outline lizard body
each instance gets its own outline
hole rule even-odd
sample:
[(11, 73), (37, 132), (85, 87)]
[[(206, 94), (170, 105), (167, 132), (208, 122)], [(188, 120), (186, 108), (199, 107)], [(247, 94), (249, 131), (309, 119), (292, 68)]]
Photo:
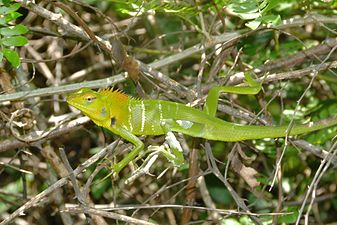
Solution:
[[(78, 109), (90, 118), (96, 124), (105, 128), (127, 140), (134, 144), (135, 148), (122, 161), (118, 163), (114, 169), (118, 173), (128, 163), (135, 158), (144, 147), (144, 144), (135, 136), (140, 135), (159, 135), (166, 134), (170, 131), (177, 132), (196, 137), (212, 140), (231, 142), (254, 139), (284, 137), (287, 135), (287, 131), (288, 126), (270, 126), (244, 125), (228, 122), (216, 117), (215, 115), (218, 103), (217, 100), (220, 92), (237, 92), (238, 90), (232, 91), (226, 87), (218, 87), (210, 92), (203, 111), (179, 103), (161, 100), (145, 100), (132, 98), (119, 91), (114, 91), (107, 89), (97, 92), (87, 88), (83, 88), (67, 97), (68, 103)], [(317, 130), (337, 124), (337, 117), (327, 119), (302, 125), (294, 125), (288, 135), (296, 135)], [(260, 87), (253, 90), (253, 94), (259, 91)], [(245, 87), (240, 87), (240, 91), (242, 91)]]

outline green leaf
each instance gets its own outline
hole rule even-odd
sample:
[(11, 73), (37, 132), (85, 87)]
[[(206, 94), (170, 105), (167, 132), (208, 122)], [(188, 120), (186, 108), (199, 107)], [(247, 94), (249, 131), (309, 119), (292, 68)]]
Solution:
[(260, 13), (239, 13), (238, 15), (241, 19), (246, 20), (255, 19), (259, 17), (260, 15)]
[(290, 224), (294, 224), (296, 222), (299, 212), (298, 214), (298, 209), (294, 207), (291, 208), (286, 211), (292, 213), (293, 214), (282, 215), (278, 218), (278, 222), (281, 224), (281, 223)]
[(267, 24), (271, 24), (275, 26), (281, 23), (282, 20), (281, 19), (280, 15), (266, 15), (261, 17), (261, 21), (262, 21)]
[(13, 4), (12, 4), (8, 7), (4, 6), (0, 7), (0, 15), (4, 15), (17, 11), (20, 7), (21, 5), (19, 3), (15, 3)]
[(7, 11), (9, 11), (9, 7), (3, 6), (1, 7), (0, 8), (0, 14), (3, 15), (7, 14)]
[(0, 25), (4, 25), (8, 22), (7, 21), (5, 17), (0, 17)]
[(261, 2), (257, 3), (258, 5), (259, 10), (261, 11), (262, 10), (269, 4), (269, 0), (264, 0)]
[(252, 20), (254, 21), (247, 22), (245, 25), (251, 29), (254, 30), (258, 28), (261, 23), (259, 20)]
[(262, 13), (267, 13), (265, 12), (269, 11), (277, 6), (281, 3), (279, 0), (269, 0), (266, 2), (268, 2), (267, 6), (263, 8), (265, 9), (262, 10)]
[(0, 44), (7, 46), (23, 46), (28, 43), (28, 42), (27, 38), (26, 38), (22, 36), (15, 36), (6, 38), (0, 40)]
[(19, 24), (15, 26), (6, 27), (2, 28), (0, 28), (0, 34), (6, 36), (10, 36), (24, 34), (28, 32), (28, 28), (26, 26)]
[(22, 15), (22, 14), (17, 12), (13, 12), (9, 14), (8, 14), (3, 17), (0, 17), (0, 25), (4, 25), (11, 21), (15, 20), (16, 19)]
[(230, 7), (237, 13), (241, 14), (242, 12), (243, 14), (250, 13), (254, 13), (258, 11), (258, 7), (255, 1), (247, 1), (237, 2), (235, 0), (233, 4), (228, 7)]
[(209, 190), (210, 194), (214, 200), (216, 202), (222, 204), (230, 204), (230, 203), (232, 200), (228, 191), (225, 187), (216, 185), (212, 185), (214, 186), (209, 186)]
[(228, 8), (232, 10), (233, 10), (233, 12), (237, 14), (240, 18), (244, 20), (248, 20), (257, 18), (261, 15), (258, 9), (258, 6), (255, 1), (247, 1), (242, 0), (238, 1), (232, 1), (230, 5), (228, 5)]
[(3, 58), (3, 53), (4, 52), (0, 51), (0, 62), (2, 62)]
[(5, 48), (4, 50), (3, 48), (3, 53), (6, 59), (10, 62), (13, 67), (17, 68), (20, 64), (20, 59), (18, 53), (12, 50)]
[(0, 0), (0, 5), (2, 5), (9, 6), (11, 2), (11, 0)]
[(221, 224), (232, 225), (241, 225), (241, 223), (235, 219), (233, 218), (226, 218), (222, 220), (221, 219)]

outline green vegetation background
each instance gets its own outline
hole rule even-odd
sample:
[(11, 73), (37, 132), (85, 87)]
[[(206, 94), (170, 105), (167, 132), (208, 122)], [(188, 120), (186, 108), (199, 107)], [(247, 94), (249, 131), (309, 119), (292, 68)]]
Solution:
[[(329, 38), (336, 38), (337, 0), (319, 1), (277, 1), (273, 0), (255, 1), (99, 1), (82, 1), (64, 1), (90, 28), (95, 34), (109, 41), (116, 33), (130, 55), (144, 63), (149, 63), (184, 52), (189, 48), (212, 42), (213, 38), (225, 33), (237, 32), (242, 35), (234, 45), (225, 49), (219, 44), (197, 53), (185, 57), (159, 69), (162, 73), (197, 93), (194, 99), (186, 99), (182, 93), (176, 93), (169, 85), (141, 74), (137, 83), (129, 79), (114, 86), (135, 97), (157, 98), (186, 103), (199, 99), (195, 106), (200, 108), (210, 86), (229, 85), (232, 77), (237, 77), (242, 72), (260, 76), (293, 72), (326, 62), (333, 63), (336, 58), (335, 49), (308, 57), (304, 53), (302, 62), (278, 67), (263, 74), (255, 73), (254, 69), (271, 62), (275, 65), (282, 60), (323, 44)], [(333, 164), (324, 171), (315, 189), (315, 197), (312, 204), (304, 199), (317, 171), (322, 165), (322, 158), (281, 138), (276, 140), (268, 139), (239, 143), (240, 147), (232, 143), (211, 142), (211, 148), (222, 174), (227, 170), (227, 180), (238, 196), (264, 224), (293, 224), (307, 212), (309, 224), (332, 224), (337, 222), (337, 199), (335, 194), (337, 187), (337, 174)], [(0, 4), (0, 59), (2, 69), (10, 74), (11, 82), (16, 92), (38, 89), (100, 79), (116, 75), (124, 70), (111, 62), (94, 43), (76, 53), (77, 45), (82, 42), (70, 36), (50, 21), (36, 15), (15, 2), (2, 0)], [(181, 206), (186, 205), (187, 180), (191, 179), (188, 174), (188, 165), (175, 171), (171, 168), (162, 177), (157, 177), (172, 164), (160, 156), (150, 169), (150, 173), (137, 178), (127, 186), (124, 181), (131, 176), (132, 169), (142, 164), (141, 159), (125, 170), (113, 181), (109, 168), (116, 158), (110, 155), (91, 166), (77, 179), (81, 186), (95, 173), (90, 190), (91, 201), (98, 205), (134, 206), (134, 208), (119, 210), (118, 213), (158, 224), (178, 224), (183, 215)], [(73, 169), (117, 138), (89, 122), (84, 128), (38, 144), (0, 153), (0, 215), (1, 221), (26, 202), (48, 187), (62, 176), (42, 153), (46, 147), (59, 154), (59, 148), (64, 148)], [(235, 110), (241, 110), (252, 117), (262, 110), (258, 121), (266, 121), (273, 125), (286, 125), (293, 121), (303, 123), (330, 117), (336, 115), (337, 106), (336, 99), (337, 90), (336, 69), (332, 67), (312, 75), (274, 80), (265, 84), (263, 92), (257, 96), (224, 95), (222, 103), (233, 108), (234, 112), (230, 115), (220, 110), (219, 117), (229, 121), (246, 124), (250, 122), (234, 115)], [(190, 220), (200, 224), (209, 220), (216, 224), (253, 224), (252, 217), (239, 208), (226, 184), (209, 171), (204, 141), (186, 137), (178, 137), (190, 152), (194, 148), (198, 149), (199, 176), (204, 175), (206, 190), (199, 183), (195, 191), (194, 206), (206, 208), (193, 210)], [(47, 121), (53, 116), (69, 115), (71, 110), (63, 100), (66, 95), (49, 96), (22, 101), (25, 107), (32, 110), (32, 128), (16, 128), (22, 136), (37, 128), (47, 130), (54, 125)], [(32, 224), (60, 224), (65, 223), (60, 214), (63, 203), (77, 204), (71, 184), (61, 187), (61, 203), (56, 201), (54, 196), (47, 196), (46, 205), (30, 209), (28, 213), (20, 218)], [(333, 147), (336, 128), (330, 128), (297, 137), (328, 151)], [(239, 154), (240, 163), (258, 173), (249, 177), (260, 184), (252, 188), (235, 169), (226, 167), (233, 148), (244, 153)], [(13, 104), (1, 104), (2, 117), (0, 138), (2, 142), (15, 140), (5, 115), (10, 118), (15, 109)], [(41, 1), (41, 6), (60, 15), (78, 26), (76, 21), (64, 11), (47, 2)], [(237, 211), (233, 213), (221, 211), (217, 217), (212, 217), (205, 201), (205, 192), (209, 194), (216, 209)], [(163, 144), (164, 137), (142, 137), (146, 146)], [(118, 143), (116, 157), (119, 161), (128, 149), (127, 143)], [(282, 166), (276, 182), (272, 183), (278, 162)], [(73, 222), (85, 223), (82, 217), (72, 215)], [(141, 209), (135, 212), (135, 208), (149, 204), (152, 209)], [(156, 210), (155, 205), (176, 205)], [(291, 25), (281, 26), (284, 20), (289, 20)], [(290, 22), (298, 18), (302, 23), (295, 24)], [(111, 224), (117, 223), (115, 219), (106, 219)], [(298, 214), (303, 204), (304, 210), (303, 215)], [(283, 214), (276, 217), (271, 214), (276, 212)], [(285, 150), (281, 162), (279, 156)], [(305, 18), (313, 18), (310, 23)], [(6, 91), (2, 83), (3, 95)]]

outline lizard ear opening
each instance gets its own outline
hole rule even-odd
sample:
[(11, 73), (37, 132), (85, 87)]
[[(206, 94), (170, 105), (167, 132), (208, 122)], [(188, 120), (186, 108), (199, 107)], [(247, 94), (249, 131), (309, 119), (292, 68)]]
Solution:
[(110, 125), (111, 127), (115, 125), (116, 123), (116, 118), (114, 117), (112, 117), (110, 123)]

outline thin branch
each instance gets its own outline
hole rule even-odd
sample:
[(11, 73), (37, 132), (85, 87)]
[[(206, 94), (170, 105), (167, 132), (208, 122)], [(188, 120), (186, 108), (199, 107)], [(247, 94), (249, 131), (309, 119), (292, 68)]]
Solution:
[(307, 201), (309, 200), (309, 196), (312, 195), (306, 216), (307, 217), (311, 209), (313, 204), (316, 197), (316, 190), (319, 183), (322, 177), (329, 167), (332, 161), (334, 155), (335, 157), (337, 153), (337, 143), (335, 140), (335, 142), (331, 147), (328, 154), (326, 156), (322, 161), (319, 167), (316, 171), (316, 172), (304, 198), (295, 224), (298, 225), (300, 222), (302, 214), (306, 206)]
[(220, 179), (227, 188), (237, 205), (240, 208), (250, 215), (250, 217), (255, 224), (262, 224), (262, 223), (259, 218), (249, 213), (251, 213), (249, 209), (246, 205), (244, 201), (235, 191), (227, 180), (226, 175), (224, 176), (222, 175), (217, 166), (213, 155), (212, 150), (209, 143), (205, 143), (206, 158), (207, 156), (208, 169), (212, 171), (212, 172), (216, 177)]
[(117, 83), (119, 83), (126, 80), (126, 76), (127, 78), (126, 74), (120, 74), (118, 75), (112, 76), (107, 78), (95, 80), (93, 81), (86, 81), (79, 83), (65, 85), (54, 87), (42, 88), (33, 90), (25, 91), (18, 92), (10, 94), (6, 94), (0, 95), (0, 103), (6, 101), (23, 100), (28, 98), (37, 97), (49, 96), (55, 94), (63, 94), (77, 90), (84, 87), (92, 88), (96, 88), (112, 86)]
[[(106, 205), (100, 204), (102, 205), (96, 204), (98, 205), (95, 205), (94, 209), (100, 209), (106, 211), (111, 211), (132, 210), (151, 209), (155, 209), (174, 208), (179, 209), (188, 208), (197, 210), (202, 211), (207, 211), (214, 212), (218, 213), (222, 215), (245, 215), (260, 216), (264, 216), (285, 215), (289, 215), (293, 214), (292, 212), (274, 213), (251, 213), (243, 212), (235, 210), (213, 209), (208, 207), (196, 206), (188, 206), (172, 204), (164, 204), (152, 205), (146, 204), (136, 205), (138, 204), (133, 205), (121, 206), (123, 205), (117, 206), (113, 206), (105, 204)], [(74, 204), (66, 204), (67, 211), (69, 209), (74, 209), (79, 210), (80, 208), (78, 205)]]
[(324, 71), (328, 69), (332, 69), (337, 68), (337, 61), (332, 61), (334, 62), (330, 62), (314, 65), (310, 66), (307, 68), (297, 70), (289, 72), (280, 73), (276, 73), (268, 75), (264, 80), (264, 78), (260, 78), (258, 79), (259, 81), (272, 82), (283, 80), (294, 79), (300, 78), (304, 76), (310, 75), (313, 73), (317, 73), (321, 71)]
[(291, 143), (295, 146), (310, 152), (311, 153), (317, 156), (322, 159), (326, 158), (328, 154), (329, 156), (329, 153), (332, 161), (330, 162), (335, 166), (333, 167), (337, 167), (337, 157), (332, 155), (327, 151), (323, 149), (319, 146), (314, 145), (304, 140), (291, 140)]
[[(168, 85), (183, 96), (188, 96), (191, 100), (196, 96), (194, 92), (168, 77), (162, 73), (155, 71), (155, 69), (166, 66), (197, 53), (201, 52), (203, 48), (203, 44), (198, 44), (187, 49), (181, 52), (157, 61), (147, 65), (139, 61), (141, 71), (152, 76), (163, 83)], [(124, 74), (119, 74), (112, 77), (104, 79), (92, 81), (82, 82), (81, 83), (41, 89), (11, 94), (0, 95), (0, 102), (7, 101), (30, 98), (30, 97), (45, 96), (70, 92), (83, 87), (94, 88), (106, 87), (125, 80), (127, 76)], [(80, 39), (87, 42), (91, 40), (81, 28), (70, 23), (63, 18), (61, 14), (57, 14), (47, 10), (40, 6), (35, 4), (30, 1), (15, 0), (33, 12), (55, 23), (62, 28), (68, 33)], [(211, 41), (204, 43), (204, 48), (209, 48), (220, 43), (224, 43), (224, 46), (230, 46), (242, 37), (239, 33), (244, 33), (244, 29), (242, 31), (230, 33), (226, 33), (218, 36), (212, 37)], [(286, 26), (277, 26), (273, 29), (289, 28), (290, 27), (298, 26), (298, 23), (319, 21), (325, 23), (336, 22), (337, 18), (319, 16), (313, 17), (311, 16), (308, 20), (305, 16), (304, 18), (296, 19), (296, 23), (289, 23), (288, 21)], [(110, 43), (96, 36), (97, 40), (102, 44), (105, 44), (108, 50), (112, 48)], [(284, 73), (284, 79), (301, 76), (297, 74), (292, 74)], [(273, 76), (269, 77), (268, 81), (273, 81), (277, 80), (278, 73)], [(266, 28), (262, 28), (254, 32), (267, 30)], [(242, 36), (246, 36), (252, 32), (248, 32)], [(304, 72), (304, 76), (308, 74), (308, 72)], [(331, 68), (336, 68), (332, 66)]]
[[(66, 154), (63, 148), (59, 148), (61, 158), (66, 169), (71, 182), (77, 199), (82, 209), (84, 209), (88, 208), (89, 203), (88, 203), (86, 198), (85, 198), (83, 193), (80, 189), (80, 187), (78, 183), (74, 174), (74, 172), (70, 164)], [(92, 219), (87, 218), (88, 221), (90, 225), (94, 225)]]
[[(42, 143), (43, 143), (47, 140), (58, 137), (67, 133), (73, 132), (78, 130), (81, 129), (84, 124), (90, 121), (90, 119), (86, 117), (82, 117), (68, 123), (68, 124), (60, 126), (60, 127), (52, 131), (46, 136), (42, 138), (35, 142), (28, 143), (20, 141), (16, 139), (8, 139), (4, 141), (0, 142), (0, 153), (6, 151), (24, 147), (33, 146), (37, 146)], [(30, 134), (27, 135), (29, 136), (33, 136), (36, 134), (34, 133)]]
[[(28, 201), (23, 205), (17, 209), (0, 223), (0, 225), (5, 225), (10, 223), (17, 217), (21, 215), (26, 211), (32, 207), (33, 207), (46, 197), (47, 195), (51, 194), (57, 189), (61, 187), (67, 183), (68, 179), (68, 177), (63, 177), (45, 190), (40, 193)], [(96, 162), (100, 159), (106, 156), (107, 153), (112, 150), (117, 146), (118, 141), (115, 141), (106, 147), (77, 167), (74, 171), (74, 176), (78, 176), (81, 173), (87, 168)]]
[[(186, 186), (185, 195), (186, 195), (185, 200), (185, 205), (192, 206), (195, 204), (196, 192), (196, 188), (197, 180), (199, 176), (199, 169), (198, 158), (199, 152), (197, 148), (193, 147), (192, 150), (189, 155), (189, 164), (188, 177), (190, 178)], [(192, 217), (192, 209), (190, 208), (184, 208), (181, 217), (180, 224), (182, 225), (187, 224), (192, 221), (190, 221)], [(197, 143), (201, 140), (195, 140)]]
[(111, 212), (108, 212), (101, 210), (89, 208), (81, 209), (83, 208), (69, 208), (63, 211), (64, 212), (65, 212), (73, 214), (84, 213), (96, 215), (109, 218), (114, 219), (118, 221), (122, 221), (133, 224), (146, 225), (156, 225), (156, 223), (149, 222), (131, 217)]

